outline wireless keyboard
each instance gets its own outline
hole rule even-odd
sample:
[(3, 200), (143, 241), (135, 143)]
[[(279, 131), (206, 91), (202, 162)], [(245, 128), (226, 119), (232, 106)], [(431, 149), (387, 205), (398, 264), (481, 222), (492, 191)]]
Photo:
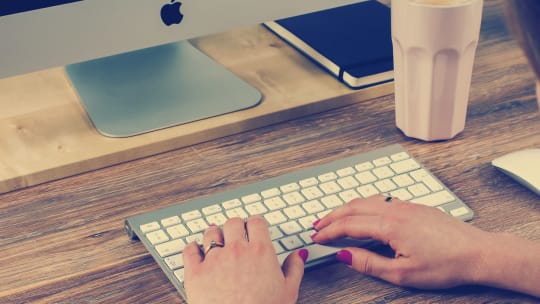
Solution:
[[(290, 252), (302, 247), (309, 250), (309, 256), (305, 267), (310, 267), (332, 259), (334, 254), (340, 250), (341, 246), (326, 246), (312, 243), (310, 236), (314, 233), (312, 223), (346, 202), (359, 197), (365, 198), (380, 193), (416, 203), (435, 207), (450, 215), (465, 221), (472, 219), (473, 211), (406, 151), (400, 145), (392, 145), (387, 147), (294, 172), (209, 196), (188, 201), (165, 208), (128, 218), (125, 223), (126, 231), (130, 237), (141, 241), (179, 292), (185, 298), (183, 283), (183, 266), (182, 251), (185, 245), (193, 241), (201, 243), (204, 230), (211, 224), (222, 225), (228, 218), (237, 217), (246, 218), (252, 215), (261, 215), (267, 220), (271, 237), (278, 258), (281, 263)], [(366, 247), (374, 243), (366, 240), (355, 243)]]

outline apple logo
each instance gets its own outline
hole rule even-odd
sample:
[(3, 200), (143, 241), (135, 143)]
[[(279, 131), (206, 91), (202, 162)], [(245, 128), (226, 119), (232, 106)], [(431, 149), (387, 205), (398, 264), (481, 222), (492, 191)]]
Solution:
[(167, 4), (164, 5), (161, 9), (161, 18), (163, 22), (166, 26), (169, 26), (173, 24), (179, 24), (182, 20), (184, 16), (183, 15), (180, 11), (181, 2), (176, 2), (175, 0), (171, 0), (171, 3)]

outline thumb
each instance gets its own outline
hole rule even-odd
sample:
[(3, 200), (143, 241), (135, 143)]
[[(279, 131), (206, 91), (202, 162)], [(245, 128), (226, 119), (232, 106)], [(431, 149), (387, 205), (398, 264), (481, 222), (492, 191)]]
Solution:
[(283, 264), (282, 269), (288, 286), (294, 290), (298, 290), (304, 273), (304, 264), (307, 259), (308, 255), (308, 250), (305, 249), (301, 249), (288, 255)]
[(391, 281), (391, 274), (395, 266), (395, 259), (385, 257), (363, 248), (350, 247), (352, 248), (345, 248), (339, 251), (336, 255), (336, 259), (341, 262), (350, 266), (357, 271), (365, 274), (383, 279), (387, 281)]

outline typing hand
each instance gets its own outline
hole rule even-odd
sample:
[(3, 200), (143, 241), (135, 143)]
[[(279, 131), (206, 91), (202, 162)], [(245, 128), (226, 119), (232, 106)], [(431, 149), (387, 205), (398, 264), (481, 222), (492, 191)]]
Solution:
[[(207, 253), (202, 254), (194, 242), (186, 246), (183, 254), (185, 270), (185, 288), (189, 304), (206, 303), (295, 303), (298, 297), (299, 286), (304, 272), (304, 262), (307, 258), (308, 250), (302, 250), (291, 253), (285, 261), (282, 269), (278, 261), (270, 237), (266, 221), (260, 217), (251, 217), (246, 222), (239, 218), (230, 219), (223, 225), (223, 231), (217, 226), (210, 226), (204, 234), (203, 247)], [(214, 240), (214, 246), (210, 245)]]
[(487, 240), (488, 233), (460, 221), (434, 208), (405, 202), (393, 198), (391, 202), (385, 202), (386, 196), (377, 195), (366, 199), (356, 199), (335, 210), (314, 224), (317, 233), (311, 236), (316, 243), (322, 243), (347, 236), (354, 238), (372, 238), (389, 245), (395, 252), (395, 258), (388, 258), (362, 248), (345, 248), (337, 254), (337, 259), (360, 272), (377, 277), (398, 285), (429, 289), (450, 287), (474, 282), (478, 271), (478, 261), (481, 257), (481, 247)]

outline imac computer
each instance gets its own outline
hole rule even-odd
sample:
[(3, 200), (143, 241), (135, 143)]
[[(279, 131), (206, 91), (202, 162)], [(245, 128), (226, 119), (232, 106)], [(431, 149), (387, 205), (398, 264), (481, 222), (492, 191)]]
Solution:
[(256, 106), (263, 98), (257, 90), (211, 59), (192, 46), (187, 39), (249, 25), (357, 2), (353, 0), (276, 0), (268, 1), (246, 0), (8, 0), (0, 2), (0, 78), (8, 77), (53, 67), (65, 66), (66, 75), (73, 85), (92, 123), (101, 134), (113, 137), (126, 137)]

